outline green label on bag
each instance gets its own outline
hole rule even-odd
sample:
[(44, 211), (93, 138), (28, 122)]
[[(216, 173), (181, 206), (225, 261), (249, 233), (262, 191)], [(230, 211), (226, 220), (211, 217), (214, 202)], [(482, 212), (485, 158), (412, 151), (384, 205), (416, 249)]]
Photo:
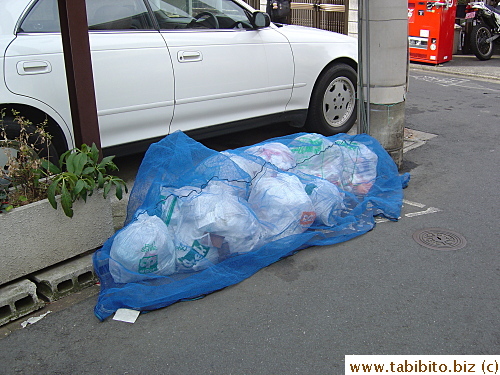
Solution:
[(146, 256), (140, 259), (139, 263), (138, 272), (142, 274), (144, 274), (154, 272), (158, 270), (158, 258), (157, 254), (152, 256)]
[(166, 225), (168, 226), (170, 223), (173, 213), (178, 198), (175, 195), (169, 207), (167, 215), (165, 221)]
[(305, 190), (307, 194), (307, 195), (311, 195), (313, 193), (314, 189), (318, 188), (317, 187), (316, 185), (312, 184), (308, 184), (305, 186)]
[(335, 141), (334, 144), (340, 146), (340, 147), (344, 147), (351, 150), (358, 150), (359, 148), (359, 144), (355, 142), (348, 142), (344, 140), (337, 140), (339, 141)]
[[(195, 240), (192, 245), (184, 256), (177, 259), (184, 267), (189, 268), (193, 267), (200, 261), (204, 259), (207, 255), (210, 249), (210, 247), (202, 245), (198, 240)], [(189, 248), (185, 247), (183, 250), (187, 250)]]
[(146, 243), (141, 250), (141, 252), (147, 252), (156, 251), (157, 249), (157, 248), (154, 241), (151, 243)]

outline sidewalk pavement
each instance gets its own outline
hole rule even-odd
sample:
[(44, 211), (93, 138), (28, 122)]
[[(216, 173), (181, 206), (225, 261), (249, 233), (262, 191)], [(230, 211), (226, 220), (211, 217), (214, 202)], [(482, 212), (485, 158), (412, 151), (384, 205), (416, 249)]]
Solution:
[(436, 65), (410, 62), (410, 69), (424, 70), (439, 73), (451, 74), (471, 77), (477, 79), (496, 80), (500, 80), (500, 45), (497, 47), (493, 56), (490, 60), (485, 61), (481, 61), (472, 54), (466, 55), (453, 55), (452, 61)]

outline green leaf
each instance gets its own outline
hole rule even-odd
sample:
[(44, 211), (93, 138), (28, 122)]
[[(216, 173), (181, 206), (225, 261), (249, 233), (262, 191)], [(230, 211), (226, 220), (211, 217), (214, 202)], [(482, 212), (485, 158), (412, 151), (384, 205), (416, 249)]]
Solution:
[(74, 159), (74, 174), (78, 176), (81, 175), (84, 168), (87, 163), (88, 158), (87, 155), (83, 154), (84, 153), (80, 153), (76, 155)]
[(71, 153), (66, 160), (66, 170), (71, 173), (75, 173), (75, 169), (74, 160), (76, 156), (76, 154), (75, 153)]
[(71, 150), (68, 150), (61, 155), (59, 159), (59, 166), (62, 171), (63, 167), (63, 166), (67, 157), (71, 154)]
[(112, 186), (109, 182), (104, 185), (103, 194), (103, 195), (105, 199), (108, 195), (110, 191)]
[(66, 171), (63, 175), (65, 181), (70, 185), (69, 189), (70, 189), (74, 188), (79, 178), (73, 173), (67, 172)]
[(47, 194), (48, 200), (51, 205), (54, 209), (57, 209), (57, 202), (55, 198), (56, 192), (58, 185), (57, 181), (53, 181), (55, 182), (52, 182), (47, 191)]
[(101, 166), (103, 167), (109, 164), (110, 162), (112, 165), (112, 160), (113, 160), (115, 156), (108, 156), (104, 158), (103, 158), (99, 164), (99, 166)]
[(123, 198), (123, 194), (122, 185), (120, 183), (116, 183), (115, 181), (115, 190), (116, 188), (115, 194), (117, 198), (117, 199), (121, 200)]
[(89, 192), (91, 192), (96, 189), (96, 182), (92, 179), (87, 179), (86, 182), (87, 180), (88, 188)]
[(60, 168), (59, 168), (51, 162), (45, 159), (42, 159), (41, 166), (51, 174), (53, 174), (53, 175), (61, 173), (61, 172)]
[(74, 190), (74, 194), (76, 195), (80, 195), (83, 190), (86, 189), (87, 185), (84, 180), (78, 180), (76, 184), (75, 185)]
[(73, 211), (72, 209), (73, 201), (65, 185), (63, 185), (63, 187), (61, 195), (61, 205), (66, 216), (71, 217), (73, 217)]
[(93, 161), (97, 164), (99, 156), (99, 151), (95, 143), (92, 143), (92, 145), (90, 151), (91, 151), (90, 154)]
[(104, 186), (105, 180), (103, 175), (100, 171), (98, 174), (98, 178), (97, 183), (98, 181), (98, 187), (101, 188)]
[(85, 203), (87, 200), (87, 196), (92, 194), (88, 194), (88, 190), (83, 190), (81, 193), (80, 197), (82, 198)]
[(88, 175), (93, 173), (95, 169), (94, 167), (89, 166), (87, 167), (83, 170), (81, 174), (84, 175)]

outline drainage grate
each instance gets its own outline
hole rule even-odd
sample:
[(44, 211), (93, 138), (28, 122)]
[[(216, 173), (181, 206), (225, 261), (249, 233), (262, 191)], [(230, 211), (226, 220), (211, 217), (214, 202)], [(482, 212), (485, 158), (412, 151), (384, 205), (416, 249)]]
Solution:
[(418, 243), (428, 248), (435, 250), (440, 250), (445, 251), (462, 249), (467, 243), (465, 238), (460, 234), (450, 230), (438, 228), (428, 228), (417, 231), (413, 235), (413, 239)]

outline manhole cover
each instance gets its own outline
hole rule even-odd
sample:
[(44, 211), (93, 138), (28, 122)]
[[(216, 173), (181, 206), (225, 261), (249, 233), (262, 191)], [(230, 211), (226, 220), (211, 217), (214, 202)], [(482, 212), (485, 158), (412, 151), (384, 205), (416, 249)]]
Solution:
[(413, 239), (418, 243), (430, 249), (447, 251), (450, 250), (457, 250), (465, 247), (467, 243), (465, 238), (460, 234), (453, 231), (439, 228), (428, 228), (417, 231), (413, 235)]

